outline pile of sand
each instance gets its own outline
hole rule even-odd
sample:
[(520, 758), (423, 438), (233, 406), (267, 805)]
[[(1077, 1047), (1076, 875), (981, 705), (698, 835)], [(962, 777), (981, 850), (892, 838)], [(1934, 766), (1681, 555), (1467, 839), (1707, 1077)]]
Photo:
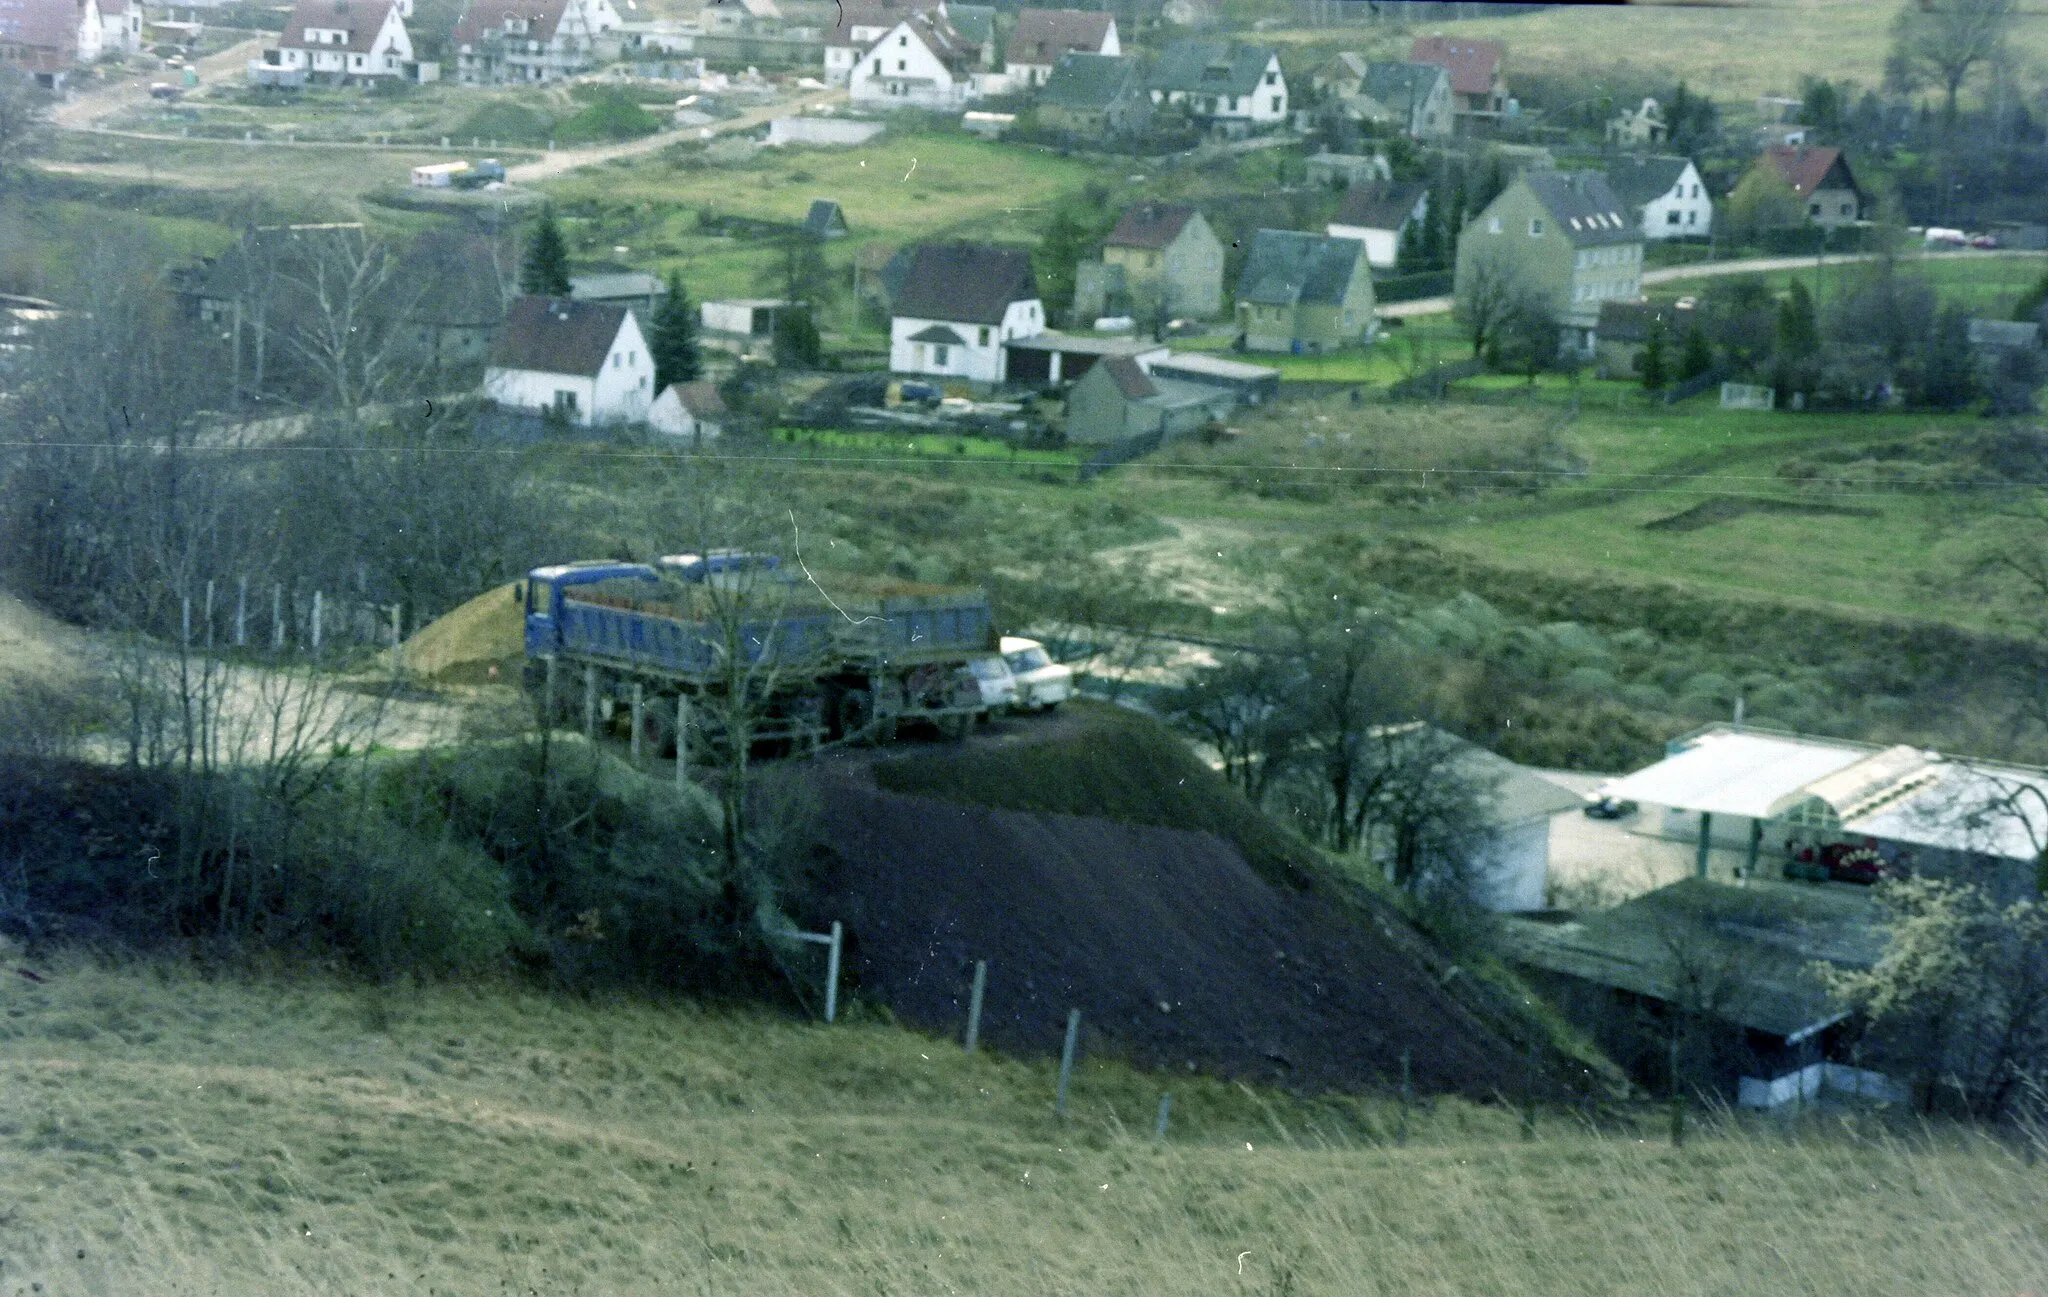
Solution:
[(0, 687), (19, 687), (33, 682), (61, 687), (78, 680), (87, 649), (85, 636), (12, 596), (0, 591)]
[(490, 666), (499, 666), (501, 679), (516, 680), (516, 673), (505, 669), (523, 658), (523, 607), (516, 597), (518, 583), (507, 583), (479, 595), (423, 627), (403, 643), (403, 654), (407, 670), (429, 678), (487, 677)]

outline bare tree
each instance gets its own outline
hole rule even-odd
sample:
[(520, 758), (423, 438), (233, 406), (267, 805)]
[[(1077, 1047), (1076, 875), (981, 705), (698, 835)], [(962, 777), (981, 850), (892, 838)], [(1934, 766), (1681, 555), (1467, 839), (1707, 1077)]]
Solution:
[(1457, 321), (1471, 341), (1474, 357), (1484, 356), (1514, 317), (1519, 305), (1527, 295), (1526, 279), (1518, 264), (1500, 249), (1480, 248), (1461, 260), (1458, 268), (1454, 308)]
[(359, 229), (321, 230), (323, 237), (305, 239), (284, 276), (299, 294), (289, 344), (317, 378), (323, 395), (351, 426), (359, 422), (364, 408), (388, 396), (404, 383), (409, 359), (402, 323), (409, 297), (399, 281), (397, 259), (385, 245)]
[(1902, 7), (1892, 26), (1893, 47), (1887, 62), (1887, 79), (1900, 90), (1931, 82), (1942, 87), (1945, 94), (1945, 119), (1954, 121), (1959, 90), (1976, 67), (1994, 60), (2001, 53), (2016, 12), (2015, 0), (1911, 0)]
[(1270, 793), (1303, 756), (1303, 723), (1296, 711), (1301, 686), (1293, 677), (1294, 662), (1280, 654), (1230, 653), (1215, 666), (1196, 671), (1168, 706), (1166, 715), (1178, 728), (1213, 747), (1222, 763), (1222, 774), (1256, 805), (1264, 805)]
[(14, 66), (0, 66), (0, 195), (8, 191), (15, 168), (33, 149), (45, 117), (44, 100), (26, 74)]

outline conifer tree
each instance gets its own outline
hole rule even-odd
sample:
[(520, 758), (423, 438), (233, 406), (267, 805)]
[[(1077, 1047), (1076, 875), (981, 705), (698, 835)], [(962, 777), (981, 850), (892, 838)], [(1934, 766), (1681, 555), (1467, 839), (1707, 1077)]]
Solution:
[(552, 210), (549, 206), (544, 208), (538, 225), (527, 247), (521, 268), (520, 285), (522, 293), (531, 296), (565, 297), (570, 295), (567, 248)]
[(1665, 359), (1666, 331), (1662, 316), (1652, 318), (1645, 346), (1640, 357), (1640, 374), (1642, 386), (1650, 392), (1660, 391), (1665, 385)]
[(647, 339), (651, 357), (655, 366), (655, 391), (662, 392), (671, 384), (692, 381), (700, 376), (702, 368), (698, 345), (698, 325), (695, 305), (690, 301), (679, 273), (672, 270), (667, 279), (667, 294), (653, 314)]
[(1712, 347), (1703, 329), (1695, 322), (1687, 333), (1680, 361), (1679, 375), (1680, 381), (1688, 381), (1710, 371), (1713, 365)]

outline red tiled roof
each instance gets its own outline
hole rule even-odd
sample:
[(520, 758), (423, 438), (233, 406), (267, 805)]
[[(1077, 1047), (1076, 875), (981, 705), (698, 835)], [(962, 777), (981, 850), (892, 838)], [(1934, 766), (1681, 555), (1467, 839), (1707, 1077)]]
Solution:
[(1105, 242), (1111, 246), (1150, 248), (1163, 248), (1174, 241), (1197, 212), (1194, 206), (1146, 202), (1132, 207), (1125, 212)]
[(80, 19), (79, 7), (75, 0), (0, 0), (0, 42), (59, 51), (75, 55)]
[(1005, 54), (1006, 62), (1036, 65), (1052, 65), (1067, 52), (1101, 53), (1113, 20), (1112, 14), (1103, 12), (1027, 8), (1021, 10)]
[(1764, 155), (1801, 197), (1809, 196), (1824, 180), (1841, 157), (1841, 149), (1831, 147), (1776, 146), (1766, 150)]
[(1411, 48), (1410, 62), (1434, 64), (1445, 67), (1449, 71), (1453, 93), (1464, 95), (1485, 95), (1491, 92), (1494, 79), (1504, 57), (1504, 44), (1490, 40), (1455, 39), (1442, 36), (1416, 37)]
[[(393, 0), (298, 0), (279, 42), (279, 47), (369, 53), (393, 6)], [(309, 42), (304, 34), (309, 29), (343, 29), (349, 34), (346, 43), (338, 45)]]

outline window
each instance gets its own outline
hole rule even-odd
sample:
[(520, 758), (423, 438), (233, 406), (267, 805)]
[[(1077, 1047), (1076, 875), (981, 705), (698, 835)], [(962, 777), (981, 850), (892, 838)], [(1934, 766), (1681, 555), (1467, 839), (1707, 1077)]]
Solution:
[(979, 329), (978, 334), (978, 344), (982, 346), (988, 346), (990, 339), (990, 332), (988, 328), (984, 326)]
[(1279, 112), (1282, 110), (1283, 96), (1276, 95), (1271, 98), (1270, 106), (1272, 111)]
[(949, 362), (950, 348), (948, 344), (935, 344), (933, 348), (933, 366), (942, 369), (947, 367)]
[(872, 74), (878, 76), (882, 73), (882, 61), (878, 59), (873, 62)]
[(1697, 211), (1688, 211), (1686, 214), (1686, 224), (1689, 226), (1696, 224)]
[(1543, 221), (1539, 218), (1532, 218), (1529, 223), (1528, 232), (1530, 237), (1541, 237), (1543, 233)]
[(1820, 215), (1821, 209), (1821, 205), (1817, 202), (1812, 202), (1809, 207), (1809, 215), (1816, 217)]
[(554, 395), (554, 408), (559, 412), (566, 414), (574, 414), (578, 407), (577, 394), (572, 390), (555, 390)]
[(1680, 222), (1680, 213), (1675, 209), (1667, 212), (1667, 225), (1678, 225)]
[(614, 352), (611, 357), (612, 363), (614, 368), (619, 368), (622, 364), (622, 354)]
[(902, 72), (907, 70), (907, 62), (904, 60), (898, 60), (898, 71)]
[(907, 36), (899, 36), (899, 47), (907, 46)]
[(1496, 235), (1502, 233), (1502, 223), (1500, 217), (1491, 217), (1488, 222), (1488, 233)]
[(1243, 104), (1243, 97), (1232, 97), (1230, 101), (1230, 107), (1231, 111), (1241, 111)]
[(1845, 217), (1852, 216), (1852, 210), (1851, 204), (1843, 203), (1840, 208), (1840, 214)]
[(1278, 74), (1273, 72), (1268, 72), (1265, 76), (1264, 84), (1270, 86), (1277, 83)]
[(1691, 197), (1696, 198), (1700, 197), (1700, 187), (1697, 183), (1691, 186)]

